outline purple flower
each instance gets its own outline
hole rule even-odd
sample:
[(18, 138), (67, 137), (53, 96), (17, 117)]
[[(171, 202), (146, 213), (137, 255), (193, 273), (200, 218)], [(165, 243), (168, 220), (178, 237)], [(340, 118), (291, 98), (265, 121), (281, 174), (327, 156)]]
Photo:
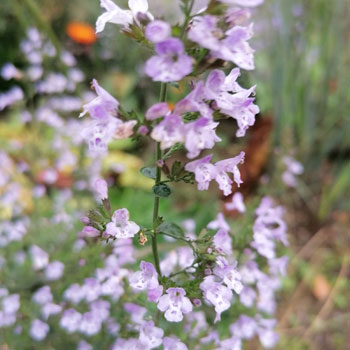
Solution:
[(216, 220), (214, 220), (208, 223), (207, 227), (214, 230), (219, 229), (223, 230), (227, 232), (230, 231), (230, 227), (226, 221), (224, 216), (223, 213), (218, 213)]
[(213, 238), (213, 242), (214, 246), (216, 249), (220, 254), (231, 255), (232, 253), (232, 240), (228, 233), (228, 232), (223, 229), (219, 229)]
[(293, 158), (289, 156), (284, 156), (283, 161), (287, 169), (283, 172), (282, 177), (282, 179), (287, 186), (291, 187), (295, 187), (297, 182), (296, 177), (296, 175), (300, 175), (303, 173), (304, 169), (301, 163), (300, 163)]
[(73, 333), (79, 329), (82, 318), (81, 314), (72, 308), (70, 309), (65, 310), (60, 321), (60, 326), (69, 333)]
[(42, 309), (42, 313), (43, 317), (47, 320), (49, 316), (53, 315), (58, 314), (62, 311), (62, 307), (59, 305), (52, 303), (48, 303), (44, 305), (43, 305)]
[(273, 330), (277, 323), (275, 319), (266, 319), (258, 318), (258, 321), (259, 327), (257, 332), (261, 343), (264, 347), (269, 348), (275, 346), (279, 338), (278, 334)]
[(249, 308), (253, 306), (255, 301), (257, 297), (257, 294), (254, 289), (245, 286), (240, 294), (239, 299), (240, 297), (240, 302), (245, 306)]
[(192, 311), (193, 307), (189, 299), (185, 295), (187, 294), (183, 288), (168, 288), (163, 296), (160, 297), (159, 301), (157, 306), (160, 311), (165, 312), (164, 317), (170, 322), (181, 322), (183, 318), (183, 314), (186, 314)]
[(133, 129), (137, 122), (136, 120), (129, 120), (125, 122), (123, 122), (119, 121), (116, 125), (116, 129), (114, 135), (113, 135), (115, 139), (126, 139), (132, 136), (134, 132)]
[(143, 136), (147, 135), (149, 131), (148, 127), (144, 125), (142, 125), (138, 128), (137, 133)]
[(242, 348), (241, 339), (238, 337), (233, 336), (233, 337), (224, 340), (220, 342), (220, 347), (216, 350), (241, 350)]
[(204, 298), (208, 300), (215, 308), (216, 314), (215, 323), (221, 319), (221, 313), (226, 310), (230, 308), (230, 302), (232, 298), (232, 291), (228, 288), (216, 282), (214, 276), (207, 276), (201, 284), (200, 283), (200, 288), (203, 292)]
[(189, 31), (187, 35), (189, 39), (197, 43), (202, 47), (215, 51), (220, 50), (220, 42), (219, 38), (223, 36), (223, 32), (217, 26), (218, 19), (215, 17), (210, 15), (201, 16), (195, 17)]
[(148, 298), (150, 301), (157, 302), (162, 294), (163, 290), (163, 286), (159, 285), (158, 278), (158, 274), (154, 267), (151, 263), (145, 261), (141, 261), (140, 265), (141, 271), (138, 271), (133, 274), (130, 279), (130, 283), (131, 287), (137, 290), (148, 290)]
[(228, 287), (233, 290), (239, 295), (243, 288), (243, 285), (241, 281), (242, 278), (236, 267), (237, 266), (237, 262), (235, 262), (231, 265), (229, 265), (224, 257), (218, 257), (216, 262), (217, 266), (215, 267), (213, 271), (215, 275), (221, 278), (224, 284)]
[(124, 308), (130, 315), (132, 322), (139, 324), (143, 323), (143, 318), (147, 311), (147, 309), (136, 304), (132, 303), (125, 303), (124, 306)]
[(99, 199), (102, 200), (109, 198), (108, 197), (108, 187), (107, 182), (103, 179), (99, 178), (95, 181), (95, 185), (94, 187)]
[(235, 323), (230, 326), (230, 330), (233, 335), (233, 336), (244, 339), (249, 339), (253, 338), (258, 329), (258, 325), (255, 319), (245, 315), (241, 315)]
[(244, 7), (255, 7), (260, 5), (265, 1), (263, 0), (219, 0), (222, 2), (228, 4), (236, 5)]
[(170, 25), (166, 22), (158, 20), (154, 20), (147, 25), (145, 31), (145, 35), (148, 40), (154, 43), (158, 43), (163, 41), (167, 39), (170, 35), (171, 33), (171, 29)]
[(188, 350), (188, 347), (177, 338), (175, 337), (164, 337), (163, 342), (164, 350)]
[(51, 295), (51, 290), (49, 286), (43, 286), (34, 293), (32, 298), (35, 303), (42, 305), (52, 302), (53, 298), (52, 293)]
[(18, 294), (11, 294), (3, 299), (1, 304), (2, 306), (2, 311), (6, 314), (15, 314), (18, 310), (20, 306), (20, 299)]
[(164, 102), (160, 102), (155, 104), (148, 109), (145, 116), (147, 120), (154, 120), (165, 116), (169, 114), (170, 110), (168, 104)]
[(32, 323), (29, 333), (32, 338), (37, 341), (42, 341), (46, 336), (49, 331), (49, 326), (45, 323), (38, 319), (35, 319)]
[(118, 24), (126, 28), (135, 21), (138, 24), (138, 14), (144, 14), (148, 18), (152, 20), (153, 16), (148, 12), (148, 4), (147, 0), (129, 0), (128, 3), (130, 10), (124, 10), (117, 6), (113, 1), (109, 0), (101, 0), (101, 6), (107, 11), (97, 18), (96, 27), (96, 33), (102, 32), (107, 22)]
[(140, 228), (135, 222), (129, 220), (129, 214), (128, 209), (124, 208), (122, 209), (116, 210), (112, 216), (112, 221), (106, 225), (106, 234), (120, 239), (132, 238), (139, 232)]
[(39, 247), (35, 245), (32, 245), (30, 248), (30, 254), (32, 258), (33, 266), (34, 270), (38, 270), (42, 269), (47, 266), (47, 265), (49, 261), (49, 255), (43, 250)]
[(187, 163), (185, 167), (185, 170), (192, 172), (195, 174), (195, 179), (197, 183), (198, 190), (207, 190), (209, 187), (210, 182), (215, 178), (216, 174), (216, 169), (214, 165), (210, 163), (211, 157), (212, 159), (212, 155), (208, 155), (200, 159)]
[(254, 69), (254, 51), (249, 45), (247, 41), (252, 38), (253, 32), (253, 28), (252, 23), (249, 27), (235, 26), (227, 31), (225, 34), (226, 36), (221, 42), (220, 49), (212, 52), (217, 57), (234, 63), (241, 68), (248, 70)]
[(92, 84), (98, 96), (88, 103), (83, 106), (83, 112), (78, 117), (83, 117), (88, 112), (92, 118), (98, 120), (104, 120), (108, 119), (112, 115), (116, 115), (119, 106), (119, 102), (98, 84), (97, 80), (93, 78)]
[(245, 205), (243, 200), (243, 196), (240, 192), (236, 192), (232, 197), (232, 201), (230, 202), (225, 203), (225, 208), (230, 211), (236, 210), (241, 213), (244, 213), (246, 210)]
[(222, 140), (216, 135), (215, 129), (220, 124), (212, 121), (212, 120), (202, 117), (192, 122), (186, 124), (186, 135), (185, 146), (188, 151), (187, 157), (192, 159), (199, 155), (201, 150), (206, 149), (210, 149), (214, 147), (215, 143)]
[(98, 237), (100, 235), (100, 231), (91, 226), (85, 226), (81, 232), (80, 236), (83, 237)]
[(145, 73), (155, 81), (168, 82), (180, 80), (192, 71), (193, 58), (185, 54), (184, 45), (178, 38), (170, 38), (155, 45), (156, 56), (152, 56), (146, 63), (145, 68)]
[(45, 276), (47, 280), (52, 281), (59, 279), (63, 274), (64, 266), (65, 265), (61, 262), (57, 261), (54, 261), (49, 264), (48, 265), (45, 270)]
[(154, 326), (154, 322), (153, 321), (149, 321), (143, 323), (140, 328), (140, 333), (139, 338), (140, 342), (144, 344), (147, 348), (148, 349), (152, 349), (162, 344), (162, 339), (164, 334), (163, 330), (159, 328)]
[(171, 147), (177, 143), (182, 143), (185, 139), (185, 127), (183, 122), (180, 116), (175, 114), (169, 114), (160, 123), (155, 126), (151, 134), (152, 138), (161, 144), (161, 149), (166, 149)]

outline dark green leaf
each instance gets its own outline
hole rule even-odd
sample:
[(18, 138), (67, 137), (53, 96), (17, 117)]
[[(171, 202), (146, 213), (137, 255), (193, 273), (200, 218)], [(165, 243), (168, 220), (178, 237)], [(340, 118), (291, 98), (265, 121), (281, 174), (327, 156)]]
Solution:
[(140, 171), (144, 176), (152, 179), (156, 179), (156, 167), (144, 167), (140, 169)]
[(160, 183), (152, 187), (154, 188), (152, 189), (154, 194), (159, 197), (168, 197), (172, 192), (171, 188), (167, 185), (164, 183)]
[(163, 222), (162, 224), (158, 226), (157, 231), (166, 234), (168, 234), (179, 237), (184, 237), (184, 232), (180, 226), (174, 223)]

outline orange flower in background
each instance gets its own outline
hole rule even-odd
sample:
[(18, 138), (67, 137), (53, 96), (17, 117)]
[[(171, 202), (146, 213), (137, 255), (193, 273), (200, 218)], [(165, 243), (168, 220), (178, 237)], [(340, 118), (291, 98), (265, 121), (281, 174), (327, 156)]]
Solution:
[(76, 42), (80, 44), (86, 45), (90, 45), (94, 43), (97, 39), (94, 29), (91, 25), (81, 22), (69, 22), (66, 28), (66, 32), (69, 37)]

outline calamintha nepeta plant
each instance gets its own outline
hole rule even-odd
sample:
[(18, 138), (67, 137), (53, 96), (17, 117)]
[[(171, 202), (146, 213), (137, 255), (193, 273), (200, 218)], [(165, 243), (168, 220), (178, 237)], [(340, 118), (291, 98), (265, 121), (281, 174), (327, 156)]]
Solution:
[[(288, 258), (276, 258), (276, 242), (287, 244), (286, 226), (282, 218), (283, 208), (275, 206), (270, 198), (264, 198), (256, 212), (253, 241), (240, 252), (234, 251), (230, 228), (222, 213), (197, 235), (188, 226), (185, 233), (179, 225), (168, 222), (159, 212), (159, 201), (172, 193), (171, 183), (197, 184), (198, 190), (207, 190), (213, 179), (225, 196), (231, 195), (233, 182), (239, 187), (242, 182), (239, 166), (244, 160), (244, 152), (228, 159), (213, 161), (213, 154), (201, 155), (202, 151), (210, 150), (222, 139), (215, 133), (221, 119), (231, 117), (237, 121), (236, 137), (243, 137), (259, 111), (253, 97), (255, 86), (245, 90), (237, 81), (241, 69), (254, 69), (254, 51), (247, 42), (253, 35), (253, 26), (249, 22), (250, 8), (260, 4), (262, 0), (213, 0), (198, 13), (193, 13), (194, 0), (182, 0), (183, 24), (172, 26), (168, 23), (154, 18), (149, 11), (147, 0), (129, 0), (129, 10), (122, 9), (110, 0), (100, 0), (105, 11), (97, 20), (97, 32), (102, 32), (108, 22), (120, 25), (125, 34), (151, 49), (154, 54), (145, 62), (144, 73), (156, 82), (160, 82), (160, 99), (141, 116), (125, 111), (117, 100), (93, 80), (92, 85), (98, 96), (86, 105), (80, 116), (90, 115), (90, 121), (82, 133), (92, 155), (102, 157), (108, 150), (108, 143), (114, 138), (147, 137), (156, 145), (154, 166), (142, 168), (141, 173), (154, 180), (154, 199), (152, 227), (142, 227), (131, 220), (128, 208), (119, 208), (113, 212), (108, 197), (107, 183), (99, 178), (94, 185), (102, 203), (82, 219), (85, 225), (80, 237), (98, 237), (106, 241), (114, 240), (118, 258), (111, 261), (116, 266), (109, 266), (105, 276), (87, 281), (84, 288), (88, 288), (90, 294), (109, 295), (117, 299), (123, 299), (123, 307), (129, 314), (130, 325), (122, 322), (114, 327), (116, 339), (112, 350), (162, 348), (166, 350), (199, 349), (241, 349), (243, 340), (258, 335), (262, 344), (268, 348), (275, 345), (277, 338), (274, 328), (276, 321), (269, 317), (275, 310), (274, 292), (280, 287), (280, 276), (284, 274)], [(60, 326), (71, 333), (83, 328), (91, 335), (95, 332), (93, 327), (81, 327), (84, 322), (98, 329), (105, 320), (92, 311), (83, 315), (71, 308), (64, 311)], [(141, 261), (139, 270), (130, 275), (125, 267), (134, 236), (142, 246), (150, 239), (152, 243), (153, 262)], [(168, 86), (185, 79), (192, 90), (171, 109), (167, 103)], [(161, 263), (158, 250), (158, 239), (161, 235), (171, 237), (175, 248)], [(222, 341), (212, 324), (221, 320), (223, 313), (230, 309), (235, 311), (223, 320), (230, 328), (231, 335)], [(244, 212), (245, 207), (240, 194), (236, 193), (226, 208)], [(73, 300), (83, 288), (76, 285), (66, 291), (66, 299)], [(185, 149), (188, 161), (184, 163), (176, 158), (176, 150)], [(172, 322), (184, 324), (182, 331), (170, 327)], [(146, 290), (148, 302), (136, 296)], [(227, 68), (231, 66), (231, 71), (227, 74), (217, 67)], [(213, 307), (216, 315), (214, 321), (210, 315)], [(186, 245), (179, 248), (177, 241)], [(104, 308), (102, 299), (98, 308)]]

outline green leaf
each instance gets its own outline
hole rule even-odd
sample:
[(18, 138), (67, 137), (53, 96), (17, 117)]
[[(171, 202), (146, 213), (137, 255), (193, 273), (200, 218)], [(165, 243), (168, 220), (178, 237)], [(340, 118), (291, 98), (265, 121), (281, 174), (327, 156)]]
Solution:
[(171, 188), (167, 185), (164, 183), (160, 183), (156, 185), (152, 188), (154, 194), (159, 197), (164, 197), (164, 198), (169, 196), (172, 192)]
[(164, 154), (162, 158), (163, 160), (169, 158), (172, 153), (174, 153), (174, 152), (184, 148), (184, 145), (180, 143), (178, 143), (173, 146)]
[(140, 171), (144, 176), (152, 179), (156, 179), (156, 167), (144, 167), (140, 169)]
[(182, 170), (183, 168), (182, 163), (179, 161), (175, 161), (172, 166), (171, 171), (171, 175), (174, 177), (178, 176)]
[(154, 230), (158, 228), (163, 222), (163, 217), (159, 217), (159, 215), (153, 223), (153, 225), (152, 225)]
[(180, 226), (174, 223), (163, 222), (162, 224), (158, 226), (157, 231), (166, 234), (168, 234), (179, 237), (184, 237), (184, 232)]

